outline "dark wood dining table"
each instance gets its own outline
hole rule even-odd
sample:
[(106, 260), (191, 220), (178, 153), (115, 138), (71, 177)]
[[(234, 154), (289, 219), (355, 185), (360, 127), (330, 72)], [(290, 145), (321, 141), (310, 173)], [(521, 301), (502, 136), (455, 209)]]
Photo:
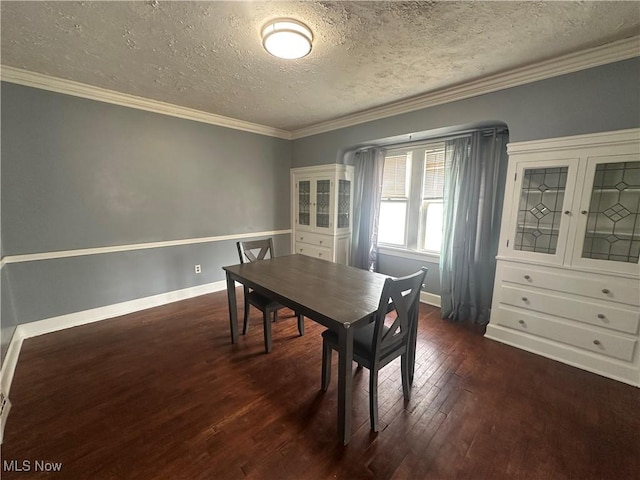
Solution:
[(299, 254), (295, 254), (255, 262), (223, 267), (226, 273), (230, 319), (231, 341), (235, 344), (238, 338), (237, 308), (235, 282), (243, 284), (322, 325), (336, 332), (339, 338), (338, 399), (338, 432), (343, 444), (347, 445), (350, 439), (352, 423), (352, 373), (354, 329), (364, 326), (369, 323), (372, 314), (377, 311), (384, 282), (387, 276)]

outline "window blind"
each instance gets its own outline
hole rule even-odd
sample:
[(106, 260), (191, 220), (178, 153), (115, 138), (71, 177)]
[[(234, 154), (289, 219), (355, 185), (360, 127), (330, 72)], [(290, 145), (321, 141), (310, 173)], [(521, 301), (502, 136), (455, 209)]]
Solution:
[(385, 157), (383, 175), (382, 198), (407, 198), (407, 154), (403, 154), (401, 155), (394, 155)]
[(444, 193), (445, 165), (445, 150), (443, 145), (441, 148), (426, 150), (423, 177), (422, 200), (430, 199), (442, 198)]

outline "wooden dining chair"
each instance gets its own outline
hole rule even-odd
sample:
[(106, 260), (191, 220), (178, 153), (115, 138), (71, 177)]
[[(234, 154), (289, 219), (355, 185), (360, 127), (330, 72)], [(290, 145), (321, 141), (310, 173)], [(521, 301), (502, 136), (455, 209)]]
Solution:
[[(245, 286), (244, 287), (244, 310), (243, 335), (247, 334), (249, 326), (249, 313), (250, 305), (252, 305), (263, 313), (263, 319), (264, 339), (266, 352), (269, 353), (272, 347), (271, 328), (271, 322), (270, 318), (273, 317), (274, 323), (277, 319), (277, 311), (285, 307), (273, 300)], [(271, 238), (253, 241), (236, 242), (240, 263), (254, 262), (270, 258), (274, 258), (273, 242)], [(304, 335), (304, 320), (303, 316), (296, 313), (298, 321), (298, 329), (300, 337)]]
[[(410, 391), (413, 380), (413, 363), (415, 359), (415, 352), (418, 310), (421, 287), (428, 269), (424, 266), (419, 272), (400, 278), (386, 278), (378, 307), (371, 324), (354, 330), (353, 356), (358, 365), (368, 368), (370, 372), (370, 380), (369, 401), (371, 430), (378, 432), (378, 371), (397, 357), (401, 357), (401, 369), (404, 400), (410, 400)], [(326, 391), (330, 383), (331, 371), (331, 352), (338, 349), (338, 334), (333, 331), (327, 330), (322, 333), (323, 341), (322, 368), (322, 390)]]

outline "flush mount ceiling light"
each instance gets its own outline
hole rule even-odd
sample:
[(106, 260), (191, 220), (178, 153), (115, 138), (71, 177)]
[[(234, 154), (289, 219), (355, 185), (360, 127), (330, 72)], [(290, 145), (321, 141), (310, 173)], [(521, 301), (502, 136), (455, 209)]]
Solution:
[(305, 25), (293, 19), (278, 19), (267, 24), (262, 30), (262, 35), (263, 45), (267, 52), (274, 56), (285, 59), (296, 59), (304, 57), (311, 51), (313, 38), (311, 30)]

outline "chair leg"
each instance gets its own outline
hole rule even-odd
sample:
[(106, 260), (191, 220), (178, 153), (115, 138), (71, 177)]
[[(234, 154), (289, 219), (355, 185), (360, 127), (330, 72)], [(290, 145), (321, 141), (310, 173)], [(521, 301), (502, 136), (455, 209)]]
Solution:
[(297, 314), (298, 323), (298, 327), (299, 335), (302, 336), (303, 336), (305, 332), (304, 317), (303, 315), (299, 314)]
[(410, 368), (410, 360), (407, 352), (401, 356), (401, 370), (403, 393), (404, 399), (408, 401), (410, 399), (412, 382)]
[(370, 409), (370, 416), (371, 430), (377, 433), (378, 429), (378, 371), (373, 365), (369, 372), (370, 374), (370, 393), (369, 397)]
[(246, 335), (248, 331), (249, 323), (249, 312), (250, 306), (248, 300), (247, 292), (245, 290), (244, 301), (244, 312), (243, 331), (243, 335)]
[(266, 353), (270, 352), (272, 348), (272, 341), (271, 328), (270, 313), (267, 309), (263, 313), (263, 318), (264, 340)]
[(331, 358), (332, 350), (329, 345), (327, 341), (323, 339), (322, 356), (322, 371), (321, 390), (325, 392), (328, 388), (331, 378)]

